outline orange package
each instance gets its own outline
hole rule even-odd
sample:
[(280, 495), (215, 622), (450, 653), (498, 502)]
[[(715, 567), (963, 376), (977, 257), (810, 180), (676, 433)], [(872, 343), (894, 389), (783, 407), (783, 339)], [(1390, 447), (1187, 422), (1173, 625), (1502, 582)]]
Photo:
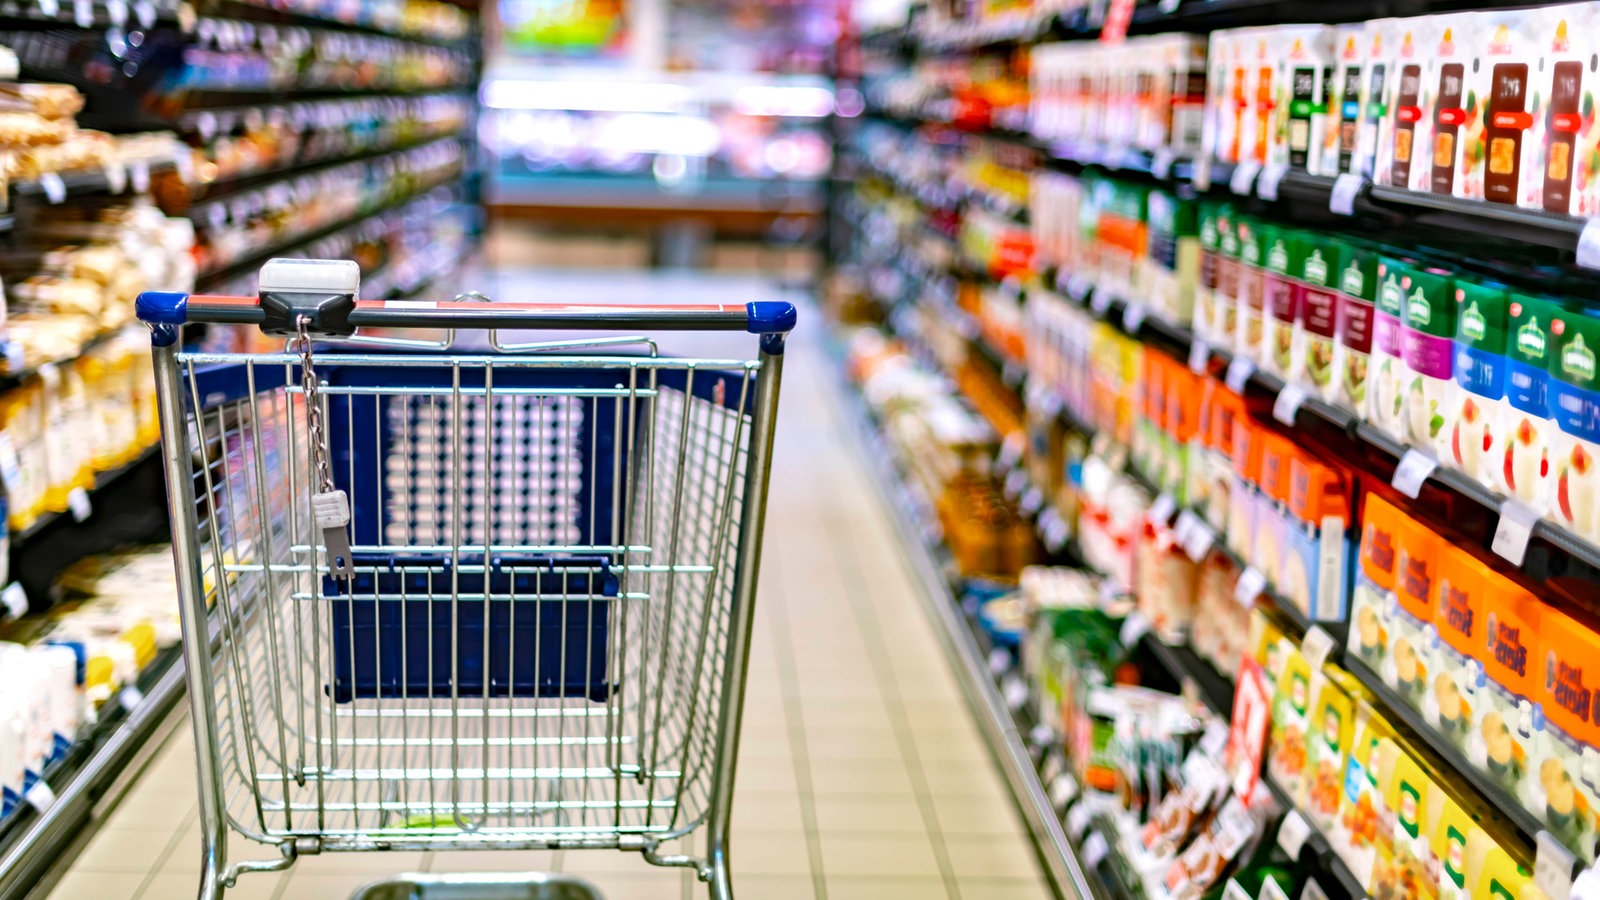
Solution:
[(1378, 494), (1366, 493), (1361, 518), (1361, 538), (1358, 553), (1358, 566), (1352, 595), (1351, 626), (1347, 648), (1374, 672), (1381, 672), (1388, 663), (1392, 627), (1390, 623), (1390, 600), (1394, 592), (1402, 535), (1411, 520)]
[(1544, 716), (1543, 738), (1531, 749), (1527, 776), (1518, 797), (1530, 811), (1538, 815), (1552, 833), (1590, 862), (1600, 830), (1600, 795), (1593, 772), (1584, 772), (1600, 746), (1600, 723), (1595, 720), (1600, 708), (1600, 631), (1591, 615), (1562, 606), (1543, 606), (1533, 661), (1540, 671), (1535, 679), (1535, 710)]
[(1386, 683), (1400, 694), (1401, 698), (1420, 711), (1425, 696), (1428, 671), (1426, 653), (1430, 643), (1439, 561), (1444, 543), (1429, 527), (1409, 518), (1401, 532), (1399, 558), (1397, 563), (1394, 592), (1397, 602), (1391, 613), (1388, 629), (1392, 647), (1386, 665), (1380, 672)]
[(1257, 426), (1245, 415), (1234, 418), (1231, 462), (1232, 484), (1229, 493), (1227, 544), (1231, 551), (1242, 559), (1250, 560), (1254, 552), (1257, 484), (1260, 477), (1262, 442), (1260, 437), (1267, 432)]
[(1428, 695), (1422, 707), (1425, 720), (1453, 745), (1465, 750), (1474, 725), (1485, 683), (1483, 663), (1485, 632), (1484, 602), (1490, 570), (1469, 553), (1447, 544), (1441, 552), (1434, 624), (1440, 642), (1434, 654)]
[(1347, 535), (1350, 516), (1349, 479), (1342, 469), (1326, 463), (1307, 453), (1299, 452), (1291, 460), (1288, 484), (1288, 509), (1278, 587), (1280, 593), (1292, 602), (1313, 621), (1341, 621), (1345, 620), (1346, 574), (1353, 551)]
[(1291, 440), (1274, 431), (1263, 429), (1258, 435), (1261, 451), (1260, 492), (1256, 499), (1254, 554), (1246, 559), (1264, 574), (1271, 585), (1281, 584), (1282, 552), (1285, 538), (1290, 472), (1293, 461), (1299, 451)]

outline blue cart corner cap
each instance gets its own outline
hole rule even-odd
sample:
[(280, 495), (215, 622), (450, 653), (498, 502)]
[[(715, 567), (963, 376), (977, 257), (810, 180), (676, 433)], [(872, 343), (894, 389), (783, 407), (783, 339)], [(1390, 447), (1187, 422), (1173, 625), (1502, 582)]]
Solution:
[(136, 300), (136, 315), (142, 321), (148, 324), (183, 325), (186, 320), (188, 294), (180, 292), (146, 291), (139, 294)]
[(786, 301), (755, 301), (747, 304), (748, 316), (747, 331), (752, 334), (779, 334), (786, 333), (793, 329), (797, 322), (797, 309), (793, 303)]

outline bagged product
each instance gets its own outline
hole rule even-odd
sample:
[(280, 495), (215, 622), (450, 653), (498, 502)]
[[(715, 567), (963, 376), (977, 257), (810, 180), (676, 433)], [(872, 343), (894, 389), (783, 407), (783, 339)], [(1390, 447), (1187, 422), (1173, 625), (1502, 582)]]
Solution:
[(1507, 292), (1498, 286), (1467, 281), (1458, 278), (1455, 283), (1456, 321), (1454, 374), (1457, 385), (1455, 410), (1448, 455), (1443, 458), (1487, 487), (1497, 487), (1498, 479), (1493, 470), (1497, 415), (1505, 394), (1506, 368), (1505, 350), (1508, 302)]
[(1402, 441), (1406, 440), (1404, 408), (1406, 393), (1405, 369), (1401, 341), (1406, 293), (1404, 283), (1406, 267), (1397, 260), (1383, 256), (1377, 264), (1378, 282), (1372, 333), (1369, 397), (1366, 418), (1390, 437)]
[(1291, 271), (1302, 269), (1301, 253), (1303, 245), (1296, 231), (1286, 228), (1275, 228), (1265, 231), (1266, 244), (1262, 254), (1264, 266), (1263, 285), (1264, 351), (1261, 361), (1261, 369), (1287, 380), (1297, 380), (1298, 372), (1293, 372), (1295, 361), (1295, 335), (1298, 297)]
[(1438, 640), (1434, 651), (1429, 690), (1422, 709), (1424, 718), (1435, 731), (1453, 745), (1465, 751), (1472, 735), (1476, 715), (1481, 710), (1487, 685), (1483, 659), (1486, 645), (1484, 609), (1488, 569), (1466, 551), (1446, 544), (1440, 555), (1438, 599), (1433, 618)]
[(1381, 673), (1389, 663), (1393, 608), (1397, 606), (1394, 597), (1402, 533), (1409, 526), (1410, 519), (1376, 493), (1366, 493), (1361, 517), (1362, 534), (1358, 554), (1358, 568), (1352, 594), (1351, 626), (1348, 639), (1348, 649), (1374, 672)]
[(1298, 279), (1295, 288), (1299, 294), (1295, 332), (1296, 344), (1289, 369), (1297, 373), (1297, 379), (1316, 397), (1330, 403), (1339, 403), (1339, 370), (1342, 360), (1337, 337), (1339, 295), (1335, 285), (1341, 270), (1343, 244), (1335, 239), (1307, 233), (1300, 235), (1299, 268), (1290, 274)]
[(1378, 291), (1378, 257), (1360, 244), (1346, 244), (1337, 283), (1339, 289), (1336, 327), (1336, 346), (1339, 353), (1336, 402), (1345, 408), (1363, 416), (1368, 415), (1368, 399), (1375, 312), (1374, 302)]
[(1527, 804), (1555, 836), (1585, 859), (1591, 859), (1600, 822), (1600, 774), (1595, 764), (1600, 744), (1600, 725), (1593, 717), (1596, 699), (1600, 697), (1600, 638), (1589, 615), (1566, 608), (1547, 607), (1543, 611), (1536, 662), (1542, 673), (1537, 680), (1539, 707), (1547, 718), (1542, 742), (1529, 766), (1532, 775)]
[(1550, 359), (1549, 406), (1556, 428), (1551, 433), (1551, 492), (1548, 515), (1565, 527), (1591, 542), (1600, 542), (1600, 424), (1600, 377), (1596, 364), (1596, 349), (1600, 347), (1600, 319), (1575, 311), (1561, 311), (1550, 323), (1554, 345)]
[(1542, 513), (1549, 513), (1549, 449), (1554, 426), (1551, 418), (1548, 385), (1553, 339), (1549, 331), (1559, 308), (1553, 302), (1522, 294), (1512, 294), (1508, 308), (1506, 394), (1498, 415), (1496, 456), (1489, 461), (1498, 477), (1495, 488)]
[(1450, 276), (1442, 270), (1415, 268), (1407, 269), (1401, 280), (1405, 293), (1401, 351), (1404, 362), (1406, 438), (1411, 445), (1427, 451), (1439, 459), (1448, 459), (1456, 409), (1453, 370), (1456, 303)]
[[(1541, 175), (1547, 110), (1542, 105), (1550, 97), (1537, 86), (1553, 75), (1545, 67), (1538, 36), (1543, 17), (1526, 11), (1498, 11), (1479, 14), (1478, 65), (1472, 86), (1482, 105), (1481, 136), (1474, 135), (1472, 151), (1482, 161), (1470, 160), (1465, 189), (1456, 191), (1460, 196), (1513, 205), (1539, 206), (1544, 181)], [(1563, 105), (1575, 105), (1577, 97), (1570, 97)]]

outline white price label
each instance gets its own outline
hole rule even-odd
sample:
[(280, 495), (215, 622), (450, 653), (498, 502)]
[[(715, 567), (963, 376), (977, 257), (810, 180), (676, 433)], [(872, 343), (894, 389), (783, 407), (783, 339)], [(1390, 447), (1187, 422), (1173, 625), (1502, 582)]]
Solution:
[(66, 186), (60, 174), (55, 172), (46, 172), (39, 177), (39, 184), (49, 203), (55, 205), (63, 203), (67, 196)]
[(28, 599), (22, 586), (17, 582), (12, 582), (0, 592), (0, 606), (3, 606), (11, 618), (20, 618), (28, 613), (29, 607)]
[(1146, 519), (1153, 524), (1163, 524), (1170, 520), (1176, 509), (1176, 502), (1170, 493), (1164, 492), (1157, 497), (1147, 511)]
[(127, 712), (134, 712), (145, 700), (145, 696), (136, 685), (128, 685), (119, 694), (119, 702)]
[(1245, 569), (1236, 582), (1234, 594), (1236, 601), (1248, 608), (1254, 606), (1256, 599), (1264, 592), (1266, 585), (1266, 578), (1263, 572), (1252, 566)]
[(1203, 522), (1194, 527), (1183, 544), (1186, 553), (1196, 564), (1204, 561), (1210, 552), (1215, 542), (1215, 535), (1211, 528)]
[(1536, 855), (1533, 874), (1534, 884), (1551, 900), (1570, 900), (1573, 882), (1572, 875), (1575, 857), (1563, 844), (1547, 831), (1540, 831), (1536, 838)]
[(94, 13), (92, 0), (74, 0), (73, 5), (74, 23), (81, 28), (91, 28), (94, 24)]
[(1078, 791), (1078, 786), (1074, 777), (1064, 773), (1055, 778), (1050, 784), (1049, 792), (1053, 807), (1058, 810), (1063, 809), (1076, 798)]
[(19, 456), (13, 441), (7, 432), (0, 431), (0, 479), (8, 491), (16, 492), (22, 487), (22, 470)]
[(1280, 183), (1288, 171), (1288, 165), (1283, 163), (1274, 163), (1264, 167), (1256, 183), (1256, 195), (1266, 201), (1276, 201), (1278, 197), (1278, 191)]
[(121, 27), (126, 24), (129, 14), (129, 8), (126, 0), (107, 0), (106, 7), (111, 24), (116, 27)]
[(1243, 394), (1247, 383), (1256, 370), (1256, 364), (1250, 359), (1243, 357), (1234, 357), (1230, 363), (1225, 378), (1225, 383), (1228, 389), (1237, 394)]
[(195, 117), (194, 128), (203, 141), (208, 142), (216, 135), (218, 128), (218, 121), (216, 115), (209, 111), (202, 111)]
[(91, 516), (93, 510), (90, 498), (86, 490), (82, 486), (72, 488), (67, 497), (68, 508), (75, 521), (82, 522)]
[(1301, 653), (1314, 671), (1320, 670), (1334, 648), (1335, 642), (1331, 635), (1320, 626), (1314, 625), (1307, 630), (1301, 644)]
[(1025, 681), (1019, 676), (1013, 674), (1006, 677), (1002, 683), (1003, 698), (1006, 702), (1007, 708), (1013, 712), (1020, 711), (1029, 698), (1029, 690)]
[(1503, 502), (1491, 547), (1496, 554), (1518, 566), (1522, 566), (1533, 530), (1540, 517), (1539, 513), (1517, 500), (1508, 499)]
[(1192, 184), (1196, 190), (1202, 192), (1209, 191), (1211, 187), (1211, 178), (1213, 162), (1212, 158), (1208, 156), (1202, 156), (1194, 161), (1191, 179)]
[(1345, 173), (1338, 176), (1330, 192), (1329, 209), (1333, 214), (1348, 216), (1354, 215), (1354, 204), (1365, 184), (1365, 180), (1359, 175), (1352, 173)]
[(104, 173), (108, 188), (112, 194), (121, 194), (127, 189), (127, 172), (120, 162), (112, 161), (105, 166)]
[(1126, 648), (1133, 648), (1144, 635), (1151, 630), (1151, 622), (1142, 612), (1134, 611), (1125, 618), (1119, 634), (1122, 645)]
[(1394, 488), (1412, 499), (1417, 499), (1424, 481), (1438, 468), (1438, 460), (1426, 453), (1413, 448), (1407, 450), (1401, 459), (1391, 479), (1391, 484)]
[(1290, 383), (1284, 385), (1278, 394), (1273, 407), (1273, 417), (1287, 426), (1295, 426), (1299, 410), (1307, 398), (1307, 391), (1299, 385)]
[(1103, 834), (1097, 831), (1091, 834), (1084, 842), (1082, 848), (1082, 858), (1086, 867), (1093, 869), (1104, 861), (1109, 851), (1107, 841)]
[(1147, 314), (1147, 309), (1143, 303), (1128, 302), (1124, 308), (1123, 313), (1123, 329), (1131, 335), (1138, 332)]
[(150, 172), (148, 160), (136, 160), (129, 165), (130, 182), (134, 191), (141, 194), (149, 192), (150, 187)]
[(1188, 509), (1183, 509), (1179, 513), (1174, 525), (1174, 537), (1179, 544), (1184, 544), (1195, 529), (1202, 524), (1200, 519), (1195, 513)]
[(56, 803), (57, 798), (53, 790), (45, 780), (39, 779), (24, 795), (24, 800), (42, 814), (46, 812)]
[(1196, 339), (1191, 344), (1188, 362), (1190, 370), (1197, 375), (1205, 375), (1209, 372), (1210, 350), (1208, 343), (1202, 340)]
[(1005, 649), (996, 647), (992, 650), (988, 658), (989, 667), (992, 675), (997, 677), (1011, 666), (1011, 656)]
[(1592, 867), (1584, 870), (1573, 882), (1570, 896), (1571, 900), (1600, 900), (1600, 872)]
[(1074, 840), (1079, 839), (1087, 829), (1094, 813), (1093, 805), (1085, 798), (1072, 807), (1067, 814), (1065, 823), (1068, 836)]
[(54, 19), (58, 17), (60, 12), (59, 0), (39, 0), (38, 5), (40, 11), (43, 17), (49, 19)]
[(155, 26), (157, 18), (157, 12), (153, 4), (147, 0), (136, 0), (133, 5), (133, 12), (141, 27), (148, 29)]
[(1113, 297), (1109, 291), (1096, 289), (1089, 298), (1089, 306), (1092, 312), (1101, 317), (1105, 316), (1113, 302)]
[(1298, 860), (1302, 849), (1311, 832), (1311, 826), (1297, 810), (1290, 810), (1285, 816), (1278, 830), (1277, 842), (1291, 860)]
[(1172, 166), (1176, 160), (1176, 155), (1172, 150), (1163, 148), (1154, 154), (1151, 165), (1151, 174), (1158, 180), (1167, 180), (1170, 175)]
[(1239, 163), (1235, 168), (1230, 179), (1230, 189), (1236, 196), (1250, 196), (1255, 181), (1261, 170), (1261, 165), (1253, 161)]
[(1035, 487), (1030, 487), (1023, 494), (1020, 505), (1023, 512), (1029, 516), (1036, 515), (1043, 505), (1043, 494)]
[(1013, 469), (1006, 478), (1004, 484), (1005, 492), (1008, 497), (1015, 498), (1019, 497), (1028, 485), (1027, 473), (1020, 469)]

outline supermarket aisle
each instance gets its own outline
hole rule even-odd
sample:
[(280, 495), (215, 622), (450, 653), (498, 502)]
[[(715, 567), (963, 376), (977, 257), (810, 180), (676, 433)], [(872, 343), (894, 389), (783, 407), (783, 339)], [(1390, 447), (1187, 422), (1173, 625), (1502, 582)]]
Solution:
[[(735, 812), (734, 883), (746, 900), (935, 900), (1042, 900), (1048, 896), (1037, 862), (907, 574), (890, 524), (844, 431), (815, 312), (804, 316), (786, 365), (783, 406)], [(167, 900), (192, 897), (199, 861), (193, 797), (192, 746), (185, 726), (50, 896), (54, 900)], [(362, 883), (406, 870), (560, 870), (588, 877), (611, 900), (660, 900), (706, 896), (687, 872), (652, 869), (634, 854), (590, 853), (356, 854), (303, 859), (290, 873), (246, 878), (228, 897), (240, 900), (341, 900)], [(611, 302), (741, 302), (771, 294), (772, 287), (748, 277), (569, 272), (502, 274), (494, 294), (504, 297), (604, 299)], [(235, 841), (234, 856), (264, 855)]]

